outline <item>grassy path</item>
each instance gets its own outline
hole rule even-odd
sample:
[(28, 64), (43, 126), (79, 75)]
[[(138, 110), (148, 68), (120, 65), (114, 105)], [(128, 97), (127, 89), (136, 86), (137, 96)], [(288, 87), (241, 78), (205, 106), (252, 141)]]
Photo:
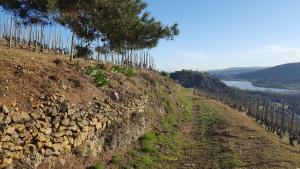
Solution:
[(183, 133), (186, 137), (183, 149), (183, 154), (182, 158), (179, 162), (183, 168), (190, 168), (215, 169), (219, 168), (228, 169), (236, 168), (242, 164), (242, 163), (237, 154), (233, 149), (227, 138), (228, 134), (225, 129), (226, 129), (226, 124), (224, 120), (219, 113), (214, 110), (212, 106), (202, 101), (198, 98), (193, 98), (193, 117), (191, 122), (186, 125), (182, 128)]
[(125, 155), (117, 156), (113, 159), (109, 168), (141, 168), (186, 169), (232, 169), (236, 168), (255, 169), (296, 169), (300, 168), (300, 151), (299, 147), (290, 147), (285, 140), (281, 140), (275, 135), (268, 132), (262, 127), (248, 117), (243, 113), (234, 110), (221, 103), (202, 97), (194, 96), (190, 90), (185, 90), (180, 95), (184, 106), (183, 113), (172, 115), (162, 121), (160, 126), (140, 139), (139, 145)]
[(280, 140), (277, 136), (270, 133), (249, 118), (245, 114), (236, 111), (228, 107), (221, 103), (211, 100), (203, 98), (199, 98), (193, 102), (198, 109), (194, 110), (198, 116), (199, 124), (191, 135), (198, 146), (196, 151), (193, 146), (189, 151), (195, 151), (197, 155), (203, 157), (198, 160), (202, 162), (191, 168), (235, 168), (264, 169), (277, 168), (296, 169), (300, 167), (300, 151), (299, 147), (291, 147), (284, 140)]

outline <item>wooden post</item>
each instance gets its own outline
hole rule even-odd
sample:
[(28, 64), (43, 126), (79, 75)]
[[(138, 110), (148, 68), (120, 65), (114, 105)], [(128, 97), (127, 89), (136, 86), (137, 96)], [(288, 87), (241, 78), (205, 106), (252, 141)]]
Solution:
[(71, 49), (70, 56), (70, 61), (72, 61), (74, 56), (75, 40), (75, 36), (76, 36), (74, 32), (72, 34)]
[(271, 120), (270, 129), (273, 133), (275, 131), (273, 130), (274, 128), (274, 115), (275, 107), (275, 103), (273, 103), (271, 113)]
[(268, 125), (268, 119), (269, 105), (269, 101), (267, 100), (265, 111), (264, 118), (263, 119), (264, 123), (268, 128), (269, 123)]
[(259, 119), (259, 109), (260, 101), (259, 97), (257, 101), (256, 114), (256, 121), (260, 120)]
[(17, 36), (17, 25), (15, 21), (14, 23), (14, 27), (13, 38), (15, 48), (17, 45), (17, 40), (16, 42)]
[(294, 141), (293, 135), (293, 131), (294, 119), (296, 108), (296, 103), (294, 103), (292, 112), (292, 116), (291, 123), (289, 131), (289, 144), (293, 146), (294, 146), (294, 144), (293, 139)]
[(30, 49), (32, 41), (32, 25), (30, 25), (29, 37), (28, 44), (28, 48)]
[(12, 46), (12, 42), (13, 28), (13, 15), (11, 12), (10, 26), (9, 40), (9, 48), (13, 47)]
[(41, 30), (40, 34), (41, 32), (40, 38), (41, 36), (40, 41), (40, 52), (43, 52), (44, 44), (44, 36), (43, 29), (43, 25), (41, 25), (41, 29), (40, 32)]
[(98, 48), (97, 53), (97, 60), (99, 63), (100, 59), (100, 39), (98, 36), (97, 40), (97, 44)]
[(280, 131), (279, 135), (282, 139), (284, 132), (284, 120), (285, 106), (285, 102), (283, 102), (282, 110), (281, 115), (281, 120)]

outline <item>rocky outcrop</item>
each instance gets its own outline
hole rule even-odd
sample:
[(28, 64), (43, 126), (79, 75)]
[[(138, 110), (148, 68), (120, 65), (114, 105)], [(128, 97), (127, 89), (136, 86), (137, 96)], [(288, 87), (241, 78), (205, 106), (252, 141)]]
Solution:
[(79, 153), (85, 153), (88, 151), (89, 155), (96, 155), (102, 152), (105, 147), (115, 148), (124, 146), (137, 139), (147, 131), (147, 120), (144, 115), (145, 109), (149, 101), (147, 95), (140, 96), (133, 99), (125, 105), (117, 108), (108, 102), (120, 99), (118, 93), (114, 92), (110, 101), (95, 97), (89, 104), (72, 105), (63, 95), (42, 96), (39, 102), (33, 102), (33, 99), (28, 100), (33, 108), (31, 112), (20, 111), (17, 105), (9, 107), (0, 104), (0, 160), (1, 168), (9, 166), (15, 161), (21, 160), (29, 166), (36, 166), (42, 162), (45, 158), (72, 152), (82, 149), (87, 151)]

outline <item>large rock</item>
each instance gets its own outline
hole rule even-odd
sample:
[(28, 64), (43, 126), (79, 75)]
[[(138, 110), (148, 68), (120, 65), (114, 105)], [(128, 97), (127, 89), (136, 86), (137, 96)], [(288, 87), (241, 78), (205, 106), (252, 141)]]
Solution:
[(52, 129), (50, 128), (40, 128), (40, 130), (43, 134), (48, 135), (50, 135), (52, 133)]
[(68, 127), (70, 124), (70, 120), (67, 118), (66, 118), (62, 120), (61, 123), (62, 125)]
[(31, 118), (29, 114), (25, 112), (17, 113), (16, 112), (11, 114), (10, 113), (11, 119), (12, 117), (13, 122), (18, 123), (23, 122), (27, 122), (31, 120)]
[(10, 116), (9, 115), (7, 116), (6, 117), (4, 121), (4, 123), (8, 124), (12, 122), (10, 121), (12, 121)]
[(5, 150), (9, 150), (13, 151), (14, 149), (14, 144), (10, 142), (5, 142), (2, 144), (2, 148)]
[(59, 131), (61, 132), (57, 132), (52, 135), (57, 138), (62, 137), (66, 135), (66, 132), (64, 131)]
[(11, 135), (15, 132), (15, 128), (13, 127), (10, 127), (6, 128), (6, 129), (4, 133), (7, 134)]
[(21, 132), (25, 129), (25, 125), (23, 124), (17, 124), (13, 127), (15, 127), (17, 131)]
[(0, 166), (2, 168), (4, 168), (10, 165), (11, 163), (12, 165), (13, 159), (11, 158), (5, 158), (2, 160), (2, 164)]
[(56, 152), (59, 152), (62, 148), (61, 149), (61, 144), (59, 143), (54, 144), (52, 145), (52, 149)]
[(51, 149), (46, 149), (45, 151), (45, 155), (46, 157), (51, 156), (55, 154)]
[(67, 112), (68, 112), (68, 105), (65, 101), (64, 103), (61, 103), (60, 106), (59, 112), (64, 112), (62, 113)]
[(32, 119), (37, 120), (41, 118), (41, 114), (38, 112), (32, 112), (31, 114), (30, 112), (30, 117), (31, 115)]
[(9, 113), (9, 109), (4, 105), (0, 105), (0, 113), (3, 113), (8, 114)]
[(2, 135), (1, 140), (1, 142), (7, 142), (11, 140), (11, 137), (7, 135)]
[(4, 114), (2, 113), (0, 113), (0, 121), (2, 122), (4, 119)]
[(44, 134), (40, 133), (38, 133), (36, 137), (37, 140), (41, 142), (46, 142), (48, 140), (46, 136)]

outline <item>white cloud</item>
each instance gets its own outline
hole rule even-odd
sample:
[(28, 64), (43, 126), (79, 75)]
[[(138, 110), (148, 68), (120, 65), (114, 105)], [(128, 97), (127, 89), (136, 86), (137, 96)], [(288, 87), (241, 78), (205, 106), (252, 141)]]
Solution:
[(254, 53), (261, 54), (268, 54), (270, 53), (279, 55), (277, 54), (286, 54), (286, 56), (293, 56), (297, 57), (300, 56), (300, 48), (287, 47), (283, 47), (276, 45), (263, 45), (258, 48), (259, 49), (254, 50)]

